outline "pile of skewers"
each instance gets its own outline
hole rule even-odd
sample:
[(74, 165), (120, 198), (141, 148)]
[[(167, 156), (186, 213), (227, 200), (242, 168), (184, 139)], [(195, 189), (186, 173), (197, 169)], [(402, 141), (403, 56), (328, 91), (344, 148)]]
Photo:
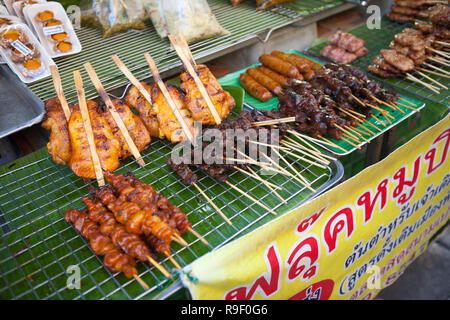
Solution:
[[(422, 21), (417, 21), (414, 28), (406, 28), (401, 32), (395, 35), (393, 40), (390, 44), (388, 49), (384, 49), (380, 51), (380, 55), (376, 56), (372, 62), (367, 68), (371, 72), (383, 78), (393, 78), (404, 77), (408, 80), (415, 82), (438, 94), (442, 88), (448, 91), (448, 87), (423, 72), (446, 78), (450, 78), (450, 73), (443, 68), (450, 66), (450, 54), (448, 51), (450, 35), (449, 24), (450, 26), (450, 7), (440, 4), (431, 8), (429, 12), (430, 23)], [(426, 82), (417, 78), (412, 72), (417, 74), (433, 83)]]
[(436, 4), (448, 4), (448, 1), (440, 0), (395, 0), (393, 5), (391, 7), (391, 12), (386, 13), (386, 17), (393, 21), (400, 22), (406, 22), (415, 20), (415, 18), (428, 18), (428, 9)]
[(142, 262), (147, 262), (154, 266), (168, 278), (174, 278), (158, 261), (158, 257), (155, 253), (164, 254), (179, 270), (181, 267), (172, 256), (170, 247), (172, 240), (184, 246), (189, 245), (179, 236), (189, 231), (193, 233), (206, 244), (209, 244), (191, 228), (191, 224), (185, 214), (177, 207), (171, 204), (168, 199), (154, 191), (152, 187), (142, 182), (130, 173), (123, 175), (116, 175), (106, 172), (106, 178), (111, 186), (98, 189), (90, 188), (91, 196), (81, 198), (87, 207), (83, 210), (73, 209), (68, 210), (65, 215), (65, 220), (73, 224), (76, 230), (86, 238), (95, 254), (102, 256), (105, 267), (113, 273), (122, 272), (129, 278), (134, 277), (148, 290), (148, 286), (138, 275), (135, 258)]
[[(400, 97), (396, 92), (385, 90), (379, 82), (369, 79), (360, 69), (344, 64), (326, 64), (324, 68), (315, 70), (313, 76), (308, 82), (298, 81), (279, 98), (280, 102), (278, 108), (282, 115), (296, 117), (295, 128), (298, 132), (309, 133), (315, 141), (346, 151), (346, 150), (324, 137), (326, 135), (338, 140), (342, 140), (359, 149), (361, 144), (369, 142), (367, 138), (376, 134), (370, 129), (383, 131), (379, 128), (367, 120), (371, 117), (375, 118), (382, 126), (386, 127), (395, 119), (390, 113), (381, 107), (387, 107), (392, 110), (396, 110), (405, 113), (398, 105), (408, 109), (416, 110), (416, 105), (410, 106), (397, 101), (401, 99), (405, 102), (410, 103)], [(378, 111), (383, 120), (375, 116), (374, 111)]]

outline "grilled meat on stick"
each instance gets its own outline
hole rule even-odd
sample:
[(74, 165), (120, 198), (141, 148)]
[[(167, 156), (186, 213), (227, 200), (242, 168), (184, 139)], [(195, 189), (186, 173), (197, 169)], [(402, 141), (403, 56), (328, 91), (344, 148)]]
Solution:
[(390, 64), (403, 72), (407, 72), (413, 70), (415, 67), (414, 61), (406, 56), (401, 54), (394, 50), (388, 50), (382, 49), (384, 50), (380, 50), (380, 53), (384, 59), (384, 60)]
[(124, 253), (118, 246), (114, 244), (111, 238), (101, 233), (98, 224), (90, 219), (87, 213), (75, 209), (71, 209), (65, 213), (65, 220), (68, 222), (73, 224), (76, 230), (84, 236), (90, 242), (90, 246), (96, 255), (104, 256), (104, 264), (112, 273), (123, 272), (126, 277), (130, 278), (138, 274), (135, 260), (130, 256)]
[(115, 175), (107, 172), (105, 175), (107, 180), (116, 193), (126, 197), (130, 201), (136, 203), (141, 209), (150, 211), (159, 217), (173, 229), (181, 234), (185, 233), (191, 225), (186, 215), (177, 207), (171, 204), (167, 198), (154, 191), (153, 187), (144, 183), (135, 177), (133, 174), (129, 173), (126, 175)]
[(46, 113), (44, 121), (42, 124), (43, 128), (51, 131), (49, 142), (47, 145), (48, 152), (52, 155), (54, 161), (61, 165), (66, 165), (69, 163), (72, 154), (68, 126), (66, 118), (61, 105), (58, 99), (54, 98), (45, 101), (45, 107)]
[[(159, 125), (157, 117), (157, 111), (149, 101), (142, 95), (137, 87), (132, 86), (125, 97), (125, 101), (127, 105), (131, 108), (135, 109), (138, 113), (140, 118), (145, 125), (151, 137), (164, 138), (164, 136), (159, 129)], [(146, 82), (141, 82), (142, 86), (151, 94), (151, 86), (145, 83)]]
[(450, 24), (450, 7), (446, 5), (442, 4), (438, 4), (430, 8), (429, 14), (429, 18), (432, 23), (437, 26), (441, 26), (448, 29)]
[(146, 245), (145, 242), (140, 239), (138, 235), (127, 232), (125, 227), (121, 224), (117, 222), (113, 214), (105, 208), (101, 202), (96, 199), (92, 199), (87, 197), (83, 197), (82, 200), (85, 204), (88, 210), (90, 219), (100, 225), (99, 229), (101, 233), (111, 238), (113, 244), (119, 247), (127, 254), (143, 262), (148, 261), (148, 257), (155, 259), (157, 258)]
[[(130, 109), (122, 100), (117, 99), (112, 101), (113, 104), (117, 112), (123, 121), (131, 137), (139, 151), (144, 150), (146, 146), (150, 143), (151, 139), (149, 133), (146, 128), (141, 119), (133, 113)], [(128, 145), (123, 135), (112, 116), (106, 105), (102, 110), (101, 115), (105, 117), (112, 130), (114, 135), (118, 138), (121, 144), (121, 158), (124, 159), (132, 155)]]
[[(117, 169), (120, 166), (119, 159), (121, 152), (120, 141), (113, 133), (106, 119), (97, 112), (97, 104), (93, 101), (87, 100), (88, 111), (91, 122), (95, 145), (102, 169), (111, 172)], [(74, 107), (70, 119), (68, 126), (72, 151), (72, 155), (69, 164), (74, 173), (80, 177), (88, 179), (95, 179), (96, 177), (93, 162), (91, 158), (89, 145), (83, 122), (82, 116), (78, 107)]]
[[(203, 84), (209, 96), (221, 119), (225, 119), (230, 113), (235, 106), (235, 102), (232, 96), (227, 92), (223, 90), (221, 86), (206, 65), (197, 65), (196, 71), (200, 80)], [(203, 124), (216, 124), (215, 120), (205, 100), (199, 90), (194, 80), (188, 72), (185, 72), (180, 75), (181, 82), (182, 81), (180, 86), (186, 93), (185, 98), (186, 106), (190, 111), (194, 120), (202, 123)]]
[(430, 3), (430, 1), (424, 0), (395, 0), (395, 4), (400, 7), (409, 8), (421, 8), (425, 5)]
[[(186, 140), (187, 138), (183, 130), (181, 125), (174, 114), (160, 89), (156, 85), (152, 87), (151, 94), (155, 110), (157, 110), (157, 117), (160, 131), (167, 139), (173, 143), (177, 143)], [(189, 128), (193, 133), (194, 128), (192, 116), (184, 103), (183, 94), (177, 87), (167, 84), (166, 86), (169, 93)]]

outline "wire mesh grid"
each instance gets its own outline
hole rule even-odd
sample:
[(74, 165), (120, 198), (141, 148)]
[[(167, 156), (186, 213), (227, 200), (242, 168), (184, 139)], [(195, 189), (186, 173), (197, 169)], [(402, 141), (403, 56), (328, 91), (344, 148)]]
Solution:
[[(68, 208), (84, 208), (81, 199), (95, 183), (84, 181), (73, 174), (69, 168), (56, 165), (45, 150), (40, 150), (34, 159), (18, 164), (17, 169), (12, 165), (0, 175), (0, 228), (2, 244), (0, 250), (0, 297), (6, 299), (136, 299), (157, 297), (171, 281), (165, 277), (155, 268), (143, 263), (138, 264), (139, 275), (151, 288), (147, 292), (133, 279), (127, 279), (123, 274), (112, 274), (103, 266), (101, 257), (94, 254), (88, 243), (63, 217)], [(186, 213), (193, 226), (209, 243), (209, 248), (190, 233), (182, 236), (189, 244), (188, 248), (173, 243), (173, 257), (184, 267), (204, 254), (276, 217), (224, 185), (199, 172), (198, 185), (227, 216), (234, 224), (228, 225), (199, 194), (195, 188), (185, 186), (167, 166), (166, 161), (172, 146), (166, 141), (155, 139), (143, 155), (146, 166), (142, 168), (133, 160), (123, 161), (118, 173), (132, 172), (141, 180), (152, 185), (155, 189)], [(292, 178), (280, 175), (263, 176), (269, 181), (283, 188), (279, 193), (289, 204), (284, 204), (258, 181), (238, 172), (232, 172), (229, 181), (266, 205), (280, 213), (289, 211), (314, 194)], [(289, 160), (319, 193), (338, 181), (342, 175), (342, 170), (336, 162), (325, 170), (303, 163), (294, 159)], [(80, 271), (81, 288), (68, 289), (67, 284), (70, 266), (77, 266)], [(165, 256), (160, 262), (169, 270), (175, 271)]]
[[(369, 51), (367, 55), (357, 59), (351, 64), (363, 70), (371, 63), (374, 57), (378, 55), (381, 49), (387, 49), (395, 34), (399, 33), (406, 28), (414, 28), (414, 23), (401, 23), (395, 22), (383, 17), (381, 21), (381, 29), (370, 29), (365, 25), (354, 29), (348, 32), (365, 41), (365, 45)], [(368, 72), (369, 75), (375, 79), (398, 90), (402, 90), (407, 93), (417, 95), (421, 97), (443, 105), (448, 106), (450, 94), (449, 90), (440, 88), (440, 94), (435, 93), (421, 84), (403, 78), (385, 79)], [(430, 77), (448, 87), (450, 86), (450, 82), (448, 78), (424, 72)], [(324, 42), (309, 49), (309, 53), (319, 56), (321, 49), (328, 43)], [(421, 81), (435, 85), (428, 79), (414, 71), (412, 74)], [(433, 70), (431, 67), (425, 67), (428, 69)], [(444, 67), (438, 64), (438, 67), (442, 68)]]
[[(79, 69), (86, 84), (86, 94), (88, 99), (97, 96), (94, 86), (90, 82), (86, 72), (83, 67), (84, 63), (90, 61), (102, 81), (108, 84), (105, 89), (110, 90), (123, 86), (128, 80), (117, 68), (109, 56), (116, 54), (120, 56), (138, 79), (150, 78), (149, 69), (145, 61), (143, 54), (147, 52), (151, 54), (162, 73), (166, 71), (182, 66), (168, 39), (161, 39), (156, 32), (151, 24), (147, 24), (147, 28), (143, 30), (132, 30), (128, 32), (116, 34), (103, 40), (100, 29), (83, 27), (76, 31), (84, 50), (76, 55), (55, 59), (61, 76), (63, 87), (69, 103), (76, 101), (76, 92), (73, 80), (72, 71)], [(284, 26), (294, 22), (310, 12), (317, 12), (317, 10), (324, 10), (342, 4), (344, 1), (330, 0), (321, 0), (317, 1), (309, 0), (302, 1), (294, 8), (289, 8), (282, 6), (266, 11), (256, 11), (254, 1), (245, 2), (233, 8), (228, 0), (209, 0), (211, 9), (223, 27), (229, 31), (229, 35), (201, 41), (190, 45), (193, 54), (196, 59), (201, 59), (254, 38), (260, 33)], [(52, 79), (48, 78), (29, 85), (30, 89), (40, 98), (44, 100), (54, 96), (54, 91)]]

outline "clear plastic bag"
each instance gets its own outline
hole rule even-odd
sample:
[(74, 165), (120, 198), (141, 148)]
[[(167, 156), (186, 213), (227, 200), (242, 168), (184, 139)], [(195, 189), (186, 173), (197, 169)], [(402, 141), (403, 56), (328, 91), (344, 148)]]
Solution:
[(175, 34), (180, 30), (181, 30), (188, 43), (192, 43), (198, 41), (210, 38), (217, 37), (229, 34), (229, 32), (221, 26), (212, 12), (206, 0), (162, 0), (163, 11), (168, 33)]
[(151, 21), (157, 32), (159, 36), (163, 38), (167, 36), (167, 28), (164, 17), (162, 5), (163, 0), (142, 0), (146, 15)]
[(104, 35), (103, 33), (104, 38), (108, 37), (115, 33), (126, 31), (130, 29), (144, 29), (146, 26), (144, 22), (145, 18), (145, 13), (141, 0), (86, 0), (82, 2), (81, 7), (83, 11), (81, 19), (82, 23), (103, 29)]

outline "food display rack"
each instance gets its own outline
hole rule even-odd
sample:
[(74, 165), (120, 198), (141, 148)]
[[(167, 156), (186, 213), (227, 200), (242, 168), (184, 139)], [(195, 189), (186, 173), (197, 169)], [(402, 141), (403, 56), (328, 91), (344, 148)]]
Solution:
[[(103, 39), (101, 30), (89, 27), (82, 27), (76, 31), (84, 50), (79, 54), (55, 59), (60, 73), (65, 94), (69, 102), (76, 102), (76, 94), (72, 72), (79, 69), (85, 83), (89, 83), (87, 74), (83, 67), (83, 63), (90, 62), (108, 91), (124, 86), (127, 82), (125, 76), (119, 71), (110, 57), (114, 54), (118, 54), (138, 79), (147, 79), (150, 75), (150, 71), (142, 55), (147, 52), (151, 54), (163, 75), (181, 67), (181, 63), (167, 38), (161, 39), (157, 34), (152, 25), (148, 22), (146, 30), (133, 30), (123, 33), (119, 33)], [(303, 0), (296, 3), (280, 5), (267, 11), (257, 11), (255, 1), (247, 1), (233, 8), (228, 0), (209, 0), (209, 5), (222, 26), (228, 30), (230, 34), (222, 37), (204, 40), (193, 44), (190, 47), (196, 60), (201, 62), (215, 58), (269, 37), (272, 31), (303, 20), (318, 19), (356, 6), (341, 0)], [(42, 101), (55, 96), (51, 77), (28, 86)], [(93, 86), (86, 86), (86, 92), (87, 98), (95, 98), (97, 94)]]
[[(439, 94), (435, 93), (423, 86), (409, 80), (399, 78), (385, 79), (375, 75), (367, 71), (366, 67), (372, 63), (373, 58), (379, 54), (380, 50), (388, 48), (389, 44), (392, 40), (395, 34), (399, 33), (406, 28), (414, 28), (413, 22), (403, 23), (393, 22), (384, 16), (381, 21), (381, 29), (369, 29), (365, 24), (348, 32), (366, 41), (365, 45), (369, 51), (368, 54), (355, 60), (352, 65), (363, 70), (371, 77), (400, 92), (404, 92), (410, 95), (421, 97), (421, 101), (430, 101), (448, 107), (450, 100), (450, 91), (445, 89), (441, 89)], [(327, 44), (326, 39), (310, 48), (307, 52), (314, 56), (323, 59), (319, 57), (321, 49)], [(450, 79), (444, 77), (428, 74), (432, 78), (450, 88)], [(412, 74), (420, 80), (432, 84), (431, 81), (418, 74), (413, 72)], [(380, 38), (380, 32), (384, 35)]]

